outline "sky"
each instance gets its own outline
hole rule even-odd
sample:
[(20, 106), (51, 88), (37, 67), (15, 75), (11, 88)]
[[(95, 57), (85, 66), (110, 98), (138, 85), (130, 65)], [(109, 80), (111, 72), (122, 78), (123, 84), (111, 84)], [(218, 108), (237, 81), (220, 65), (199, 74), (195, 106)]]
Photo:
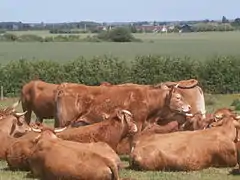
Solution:
[(164, 21), (187, 20), (200, 20), (205, 19), (216, 20), (220, 20), (224, 14), (229, 20), (240, 16), (239, 6), (240, 8), (240, 0), (164, 0), (117, 0), (61, 0), (0, 0), (0, 21), (11, 21), (32, 22), (30, 23), (39, 22), (51, 23), (54, 22), (74, 22), (85, 21), (108, 22), (120, 22), (143, 21)]

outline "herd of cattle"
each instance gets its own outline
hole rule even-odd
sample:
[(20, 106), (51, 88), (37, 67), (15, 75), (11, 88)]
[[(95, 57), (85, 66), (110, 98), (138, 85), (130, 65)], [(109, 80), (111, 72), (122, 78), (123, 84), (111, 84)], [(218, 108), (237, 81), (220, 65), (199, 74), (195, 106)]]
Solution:
[[(199, 170), (211, 167), (233, 167), (240, 163), (240, 145), (238, 131), (240, 127), (240, 116), (228, 107), (216, 110), (213, 114), (206, 114), (203, 90), (198, 85), (198, 81), (193, 79), (176, 82), (165, 82), (155, 85), (144, 85), (128, 83), (115, 85), (105, 82), (98, 86), (90, 86), (72, 83), (51, 84), (38, 80), (31, 81), (22, 87), (21, 98), (10, 107), (0, 110), (0, 139), (1, 143), (0, 152), (0, 160), (6, 160), (10, 170), (20, 170), (29, 171), (35, 177), (44, 180), (119, 180), (119, 170), (125, 167), (118, 156), (124, 154), (129, 155), (129, 167), (134, 170), (147, 171), (186, 171)], [(43, 123), (43, 119), (54, 119), (54, 128), (50, 127)], [(36, 114), (36, 123), (31, 122), (31, 112)], [(21, 101), (23, 112), (17, 112), (16, 108)]]

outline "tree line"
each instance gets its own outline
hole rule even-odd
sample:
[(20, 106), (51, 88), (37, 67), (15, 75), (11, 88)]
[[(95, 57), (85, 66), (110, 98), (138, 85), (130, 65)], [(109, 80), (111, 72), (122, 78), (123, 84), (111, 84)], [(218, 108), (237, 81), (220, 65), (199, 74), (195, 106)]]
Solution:
[[(221, 21), (210, 20), (208, 19), (197, 21), (183, 21), (173, 22), (161, 21), (163, 22), (155, 21), (152, 22), (144, 21), (125, 23), (101, 23), (89, 21), (72, 22), (66, 23), (43, 23), (45, 22), (38, 23), (34, 23), (12, 22), (0, 22), (0, 33), (6, 31), (15, 31), (38, 30), (49, 30), (50, 33), (56, 33), (60, 34), (65, 33), (69, 34), (70, 33), (75, 33), (73, 34), (80, 33), (91, 32), (93, 33), (101, 31), (103, 29), (100, 27), (108, 27), (106, 28), (113, 27), (111, 28), (120, 27), (128, 27), (134, 31), (137, 29), (135, 27), (152, 25), (153, 26), (159, 26), (166, 25), (166, 26), (174, 24), (176, 28), (173, 30), (177, 31), (181, 26), (186, 24), (191, 25), (194, 31), (206, 31), (211, 31), (222, 31), (235, 30), (240, 28), (240, 18), (238, 17), (233, 20), (230, 20), (223, 16)], [(198, 28), (199, 24), (201, 26), (206, 26), (206, 28), (202, 28), (199, 30)], [(212, 25), (214, 27), (208, 27)], [(221, 27), (225, 26), (225, 28)]]
[(23, 59), (9, 62), (8, 64), (0, 66), (0, 85), (4, 87), (4, 96), (18, 96), (23, 85), (33, 79), (40, 79), (47, 82), (52, 83), (70, 82), (86, 84), (87, 85), (98, 85), (102, 82), (106, 81), (115, 84), (131, 82), (141, 84), (156, 84), (167, 81), (176, 81), (186, 79), (194, 78), (198, 80), (200, 85), (206, 93), (240, 93), (240, 88), (239, 84), (240, 80), (240, 57), (234, 56), (214, 56), (205, 61), (199, 61), (186, 57), (181, 58), (179, 57), (149, 55), (147, 56), (138, 56), (130, 62), (123, 61), (116, 57), (108, 56), (104, 56), (87, 59), (83, 57), (62, 64), (57, 62), (40, 60), (36, 61), (25, 60)]

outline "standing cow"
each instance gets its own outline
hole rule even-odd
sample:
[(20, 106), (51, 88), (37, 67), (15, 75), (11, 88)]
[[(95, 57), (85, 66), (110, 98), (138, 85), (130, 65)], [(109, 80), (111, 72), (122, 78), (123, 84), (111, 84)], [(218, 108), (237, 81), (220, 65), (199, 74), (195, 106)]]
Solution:
[(50, 119), (54, 118), (55, 112), (54, 114), (55, 106), (54, 98), (55, 96), (55, 92), (58, 86), (57, 84), (53, 84), (44, 82), (40, 80), (33, 80), (23, 86), (21, 92), (21, 96), (20, 100), (22, 104), (22, 107), (23, 111), (28, 111), (25, 115), (25, 119), (28, 124), (30, 124), (32, 111), (35, 113), (36, 117), (36, 121), (42, 123), (44, 118), (45, 119)]

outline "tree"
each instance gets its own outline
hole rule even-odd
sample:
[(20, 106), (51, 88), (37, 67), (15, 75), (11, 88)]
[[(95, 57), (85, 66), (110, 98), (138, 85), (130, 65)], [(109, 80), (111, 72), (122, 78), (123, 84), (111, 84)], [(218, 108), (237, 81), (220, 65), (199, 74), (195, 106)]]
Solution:
[(237, 27), (235, 26), (240, 26), (240, 18), (237, 18), (231, 23), (233, 27), (234, 26)]
[(122, 27), (118, 27), (113, 29), (108, 32), (102, 32), (98, 34), (98, 38), (104, 40), (116, 42), (129, 42), (134, 41), (136, 40), (132, 34), (131, 33), (129, 29)]
[(229, 21), (224, 15), (222, 18), (222, 23), (229, 23)]

